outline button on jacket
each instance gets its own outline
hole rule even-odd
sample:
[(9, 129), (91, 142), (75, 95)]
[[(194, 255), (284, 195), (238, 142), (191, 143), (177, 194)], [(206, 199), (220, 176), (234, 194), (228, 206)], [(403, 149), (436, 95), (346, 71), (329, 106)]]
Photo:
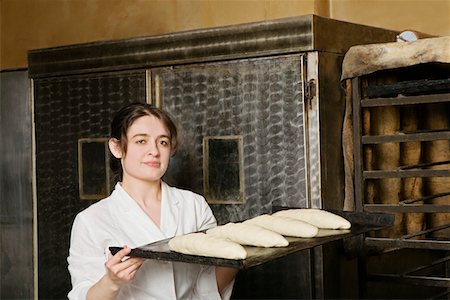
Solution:
[[(72, 289), (68, 295), (69, 299), (85, 299), (88, 289), (100, 279), (105, 273), (105, 265), (108, 255), (110, 246), (122, 246), (126, 245), (133, 248), (164, 239), (179, 235), (207, 229), (216, 226), (216, 221), (210, 208), (203, 197), (192, 192), (171, 187), (162, 181), (161, 218), (159, 229), (139, 206), (123, 189), (119, 182), (110, 196), (92, 205), (77, 215), (73, 224), (68, 261), (72, 282)], [(205, 265), (158, 261), (147, 259), (143, 264), (132, 281), (121, 288), (117, 299), (139, 299), (146, 300), (155, 299), (159, 300), (168, 299), (221, 299), (217, 289), (214, 267)]]

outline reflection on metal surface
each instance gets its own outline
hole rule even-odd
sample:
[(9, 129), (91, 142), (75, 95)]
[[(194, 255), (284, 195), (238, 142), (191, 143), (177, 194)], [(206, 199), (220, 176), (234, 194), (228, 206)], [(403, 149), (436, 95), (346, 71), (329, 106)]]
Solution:
[[(110, 123), (114, 114), (125, 104), (136, 101), (145, 102), (146, 92), (145, 69), (107, 73), (94, 73), (63, 77), (55, 77), (34, 79), (34, 106), (36, 146), (36, 199), (38, 238), (36, 247), (39, 270), (38, 290), (40, 299), (60, 299), (67, 298), (67, 294), (71, 287), (70, 279), (65, 261), (72, 222), (78, 212), (91, 205), (95, 200), (79, 200), (78, 139), (92, 137), (109, 137)], [(116, 179), (111, 176), (110, 187), (114, 186)]]
[(204, 186), (205, 196), (209, 203), (222, 204), (235, 204), (244, 202), (244, 188), (243, 155), (243, 136), (216, 136), (214, 137), (203, 137), (203, 158), (204, 180)]
[(1, 247), (0, 260), (0, 268), (1, 272), (0, 289), (1, 293), (0, 298), (5, 299), (33, 299), (33, 284), (37, 284), (37, 268), (34, 276), (33, 271), (33, 250), (37, 248), (33, 238), (33, 223), (36, 219), (33, 214), (33, 180), (33, 126), (32, 100), (29, 93), (32, 88), (28, 76), (28, 72), (23, 70), (16, 71), (5, 71), (0, 73), (0, 130), (1, 136), (0, 151), (2, 155), (0, 161), (1, 168), (0, 183), (0, 243)]
[(146, 69), (145, 72), (145, 85), (146, 83), (145, 89), (146, 93), (145, 98), (146, 101), (145, 102), (149, 104), (154, 104), (154, 101), (152, 97), (152, 92), (151, 75), (151, 71), (150, 69)]
[(270, 211), (273, 205), (306, 207), (308, 186), (306, 179), (305, 135), (308, 134), (304, 126), (303, 81), (302, 55), (285, 56), (200, 64), (156, 69), (152, 71), (152, 84), (157, 75), (160, 79), (160, 95), (163, 108), (174, 117), (177, 123), (180, 140), (176, 155), (172, 158), (164, 180), (169, 184), (205, 195), (204, 187), (203, 150), (202, 142), (204, 137), (243, 136), (243, 163), (245, 188), (244, 193), (245, 203), (221, 205), (213, 205), (212, 209), (219, 224), (241, 220)]
[[(162, 108), (161, 98), (160, 91), (160, 77), (157, 75), (156, 74), (154, 78), (155, 90), (155, 96), (154, 96), (152, 104), (159, 108)], [(151, 83), (151, 79), (150, 77), (150, 81)]]
[(109, 160), (107, 138), (82, 138), (78, 140), (78, 159), (79, 181), (79, 189), (80, 199), (85, 200), (96, 200), (104, 198), (108, 196), (110, 188), (109, 173)]

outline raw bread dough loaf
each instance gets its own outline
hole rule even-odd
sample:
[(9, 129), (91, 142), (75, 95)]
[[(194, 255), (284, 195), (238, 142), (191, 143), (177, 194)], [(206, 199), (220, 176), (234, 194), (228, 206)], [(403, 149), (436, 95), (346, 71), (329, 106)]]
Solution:
[(328, 229), (348, 229), (351, 227), (351, 223), (342, 217), (327, 211), (318, 209), (308, 209), (292, 209), (280, 211), (273, 214), (275, 216), (279, 216), (288, 217), (303, 221), (311, 224), (319, 228)]
[(205, 234), (206, 233), (192, 233), (189, 234), (177, 236), (171, 239), (168, 244), (171, 251), (177, 252), (185, 254), (231, 259), (245, 259), (247, 255), (246, 250), (241, 245), (226, 239)]
[(315, 226), (305, 222), (291, 218), (289, 218), (265, 214), (245, 221), (244, 223), (254, 224), (275, 232), (285, 236), (290, 236), (297, 237), (308, 238), (316, 236), (318, 232), (318, 228)]
[(207, 235), (215, 236), (229, 239), (233, 241), (242, 245), (246, 245), (264, 247), (284, 247), (289, 245), (289, 242), (281, 235), (277, 233), (256, 225), (245, 223), (227, 223), (227, 224), (220, 226), (207, 230)]

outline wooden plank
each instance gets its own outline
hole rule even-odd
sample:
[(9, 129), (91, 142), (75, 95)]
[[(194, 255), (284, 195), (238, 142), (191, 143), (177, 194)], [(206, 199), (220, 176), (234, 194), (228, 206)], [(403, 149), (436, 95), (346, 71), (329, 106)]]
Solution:
[(361, 107), (362, 103), (360, 92), (360, 83), (358, 77), (351, 80), (352, 88), (353, 118), (353, 127), (354, 149), (354, 186), (355, 190), (354, 194), (356, 211), (361, 212), (363, 211), (363, 204), (365, 196), (364, 193), (363, 162), (363, 154), (362, 141), (361, 137), (363, 132), (362, 123)]
[(403, 170), (383, 171), (379, 170), (369, 171), (364, 171), (362, 176), (366, 179), (370, 179), (391, 178), (395, 178), (418, 177), (450, 177), (450, 170), (446, 169), (439, 170), (435, 170)]
[(406, 204), (402, 205), (388, 204), (364, 204), (364, 210), (368, 212), (379, 212), (390, 213), (401, 212), (416, 213), (420, 212), (425, 213), (439, 213), (450, 212), (450, 205), (425, 204)]
[[(443, 277), (429, 276), (400, 275), (392, 274), (382, 274), (375, 273), (371, 274), (368, 274), (368, 279), (372, 281), (376, 281), (393, 282), (407, 284), (418, 285), (423, 286), (442, 287), (446, 288), (450, 287), (450, 278)], [(434, 298), (437, 299), (439, 298)], [(444, 299), (446, 298), (441, 298)]]
[(404, 133), (400, 132), (393, 135), (366, 136), (362, 136), (362, 144), (374, 144), (390, 142), (397, 142), (418, 141), (422, 141), (443, 140), (450, 139), (450, 131), (444, 131), (423, 132), (409, 133)]
[(397, 95), (402, 94), (415, 94), (422, 93), (432, 94), (442, 92), (448, 92), (450, 89), (450, 78), (441, 79), (431, 80), (427, 79), (406, 81), (398, 82), (393, 84), (389, 84), (368, 86), (365, 89), (365, 94), (369, 97), (381, 97)]
[(419, 249), (442, 250), (450, 250), (450, 241), (442, 240), (429, 239), (415, 240), (397, 239), (391, 238), (377, 238), (365, 237), (365, 246), (380, 249), (406, 248)]
[(374, 107), (383, 106), (400, 105), (404, 105), (428, 103), (450, 102), (450, 92), (445, 94), (424, 95), (416, 96), (412, 96), (404, 97), (406, 96), (386, 98), (382, 98), (362, 99), (361, 102), (361, 107)]

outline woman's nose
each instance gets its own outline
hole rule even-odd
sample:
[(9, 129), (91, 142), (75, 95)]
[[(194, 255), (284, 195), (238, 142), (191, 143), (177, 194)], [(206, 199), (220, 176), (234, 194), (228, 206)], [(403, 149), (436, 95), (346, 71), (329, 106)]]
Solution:
[(159, 150), (157, 146), (156, 141), (153, 141), (148, 143), (149, 147), (148, 148), (148, 154), (150, 154), (154, 156), (158, 155), (159, 154)]

